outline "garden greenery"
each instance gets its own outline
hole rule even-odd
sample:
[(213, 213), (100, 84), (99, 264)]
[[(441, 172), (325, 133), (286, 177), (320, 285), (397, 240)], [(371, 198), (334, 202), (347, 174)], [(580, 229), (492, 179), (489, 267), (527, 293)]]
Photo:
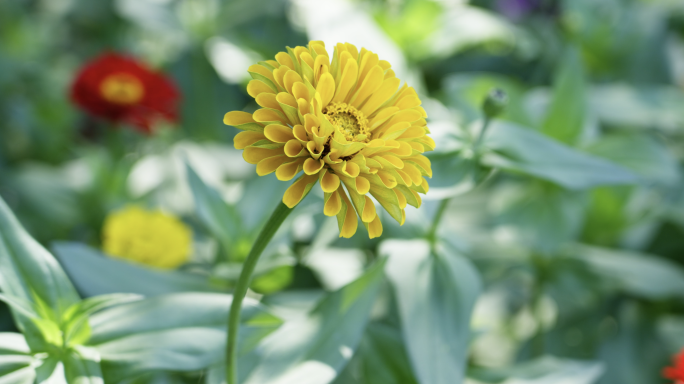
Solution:
[(684, 150), (684, 6), (667, 0), (473, 0), (469, 2), (422, 0), (241, 0), (231, 1), (0, 1), (0, 384), (194, 383), (217, 384), (495, 384), (645, 384), (684, 380)]

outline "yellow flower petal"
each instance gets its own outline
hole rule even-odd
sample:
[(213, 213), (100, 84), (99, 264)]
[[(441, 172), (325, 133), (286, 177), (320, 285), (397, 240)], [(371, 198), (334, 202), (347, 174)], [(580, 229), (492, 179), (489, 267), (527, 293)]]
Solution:
[(283, 155), (278, 155), (272, 157), (266, 158), (260, 161), (257, 165), (256, 171), (259, 176), (264, 176), (271, 173), (275, 172), (277, 168), (290, 158)]
[(267, 84), (260, 80), (252, 80), (248, 83), (247, 90), (248, 94), (254, 98), (256, 98), (259, 94), (264, 93), (271, 93), (275, 94), (276, 92)]
[(290, 208), (294, 208), (309, 191), (317, 181), (317, 177), (308, 175), (302, 175), (288, 188), (284, 194), (283, 199), (283, 203)]
[(338, 189), (340, 185), (340, 180), (338, 176), (330, 172), (325, 169), (323, 169), (320, 174), (319, 178), (321, 187), (324, 193), (330, 193)]
[(286, 143), (294, 138), (294, 136), (291, 128), (278, 124), (269, 124), (264, 129), (264, 133), (265, 137), (272, 141), (276, 143)]
[(287, 163), (285, 163), (279, 166), (276, 171), (276, 176), (278, 180), (284, 181), (288, 181), (295, 177), (297, 173), (301, 171), (303, 163), (304, 163), (305, 159), (301, 158), (294, 161)]
[[(339, 82), (338, 83), (336, 91), (332, 101), (335, 102), (344, 102), (349, 92), (355, 84), (357, 80), (358, 70), (358, 63), (354, 60), (347, 60)], [(347, 53), (344, 54), (348, 55)]]
[(324, 215), (329, 216), (333, 216), (337, 215), (340, 211), (342, 207), (342, 202), (338, 192), (334, 191), (331, 193), (326, 193), (324, 197)]
[(244, 131), (237, 134), (234, 139), (234, 147), (237, 149), (243, 149), (246, 147), (266, 138), (262, 133), (250, 131)]
[(308, 158), (304, 163), (303, 169), (306, 174), (309, 175), (314, 175), (318, 173), (323, 167), (325, 163), (324, 162), (323, 160), (315, 160), (311, 158)]
[(335, 91), (335, 83), (334, 79), (331, 74), (327, 73), (322, 75), (318, 83), (316, 90), (320, 95), (321, 99), (323, 105), (328, 105), (332, 99), (334, 95)]
[(366, 225), (369, 234), (369, 238), (371, 239), (376, 238), (381, 236), (383, 232), (383, 227), (381, 222), (379, 216), (376, 216), (374, 220)]
[(248, 163), (253, 164), (258, 164), (262, 160), (266, 158), (282, 154), (283, 150), (282, 148), (272, 149), (267, 149), (255, 147), (249, 147), (245, 148), (243, 152), (243, 157)]
[(350, 238), (356, 233), (358, 226), (358, 221), (356, 213), (349, 199), (344, 191), (341, 186), (338, 190), (339, 194), (342, 199), (342, 207), (339, 213), (337, 214), (338, 226), (340, 230), (340, 237)]
[(376, 216), (376, 211), (375, 206), (373, 202), (368, 196), (364, 196), (365, 200), (365, 202), (363, 212), (361, 216), (361, 220), (366, 223), (370, 222), (374, 220)]

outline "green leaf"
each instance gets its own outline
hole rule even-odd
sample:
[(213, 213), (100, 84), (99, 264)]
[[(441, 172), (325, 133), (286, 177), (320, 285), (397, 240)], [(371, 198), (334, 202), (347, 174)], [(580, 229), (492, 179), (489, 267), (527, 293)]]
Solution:
[(604, 280), (613, 282), (621, 289), (631, 294), (647, 299), (660, 300), (675, 297), (684, 298), (684, 270), (680, 266), (669, 260), (657, 256), (622, 250), (615, 250), (603, 248), (586, 246), (575, 246), (567, 255), (585, 262), (587, 266)]
[(57, 242), (52, 245), (52, 249), (78, 288), (86, 297), (124, 292), (150, 296), (188, 291), (203, 292), (219, 292), (220, 288), (211, 286), (205, 277), (174, 271), (160, 271), (109, 257), (83, 244), (63, 242)]
[(198, 217), (210, 232), (221, 244), (226, 252), (230, 252), (234, 245), (244, 232), (241, 218), (236, 210), (225, 202), (217, 191), (206, 185), (192, 168), (186, 163), (187, 180), (192, 192), (195, 204), (195, 211)]
[(677, 182), (680, 178), (677, 158), (668, 149), (666, 145), (649, 134), (643, 133), (622, 133), (605, 136), (587, 148), (588, 152), (612, 161), (631, 170), (647, 181), (665, 184), (672, 184)]
[(43, 360), (41, 365), (36, 368), (36, 384), (68, 384), (66, 380), (64, 369), (64, 365), (57, 356), (49, 356)]
[(65, 376), (69, 384), (104, 384), (100, 364), (100, 357), (95, 349), (79, 346), (68, 353), (63, 359), (65, 372)]
[(10, 308), (28, 318), (38, 318), (38, 315), (32, 307), (31, 303), (18, 297), (7, 295), (0, 293), (0, 301), (6, 303)]
[(387, 275), (393, 286), (402, 323), (402, 332), (413, 368), (419, 383), (450, 384), (463, 381), (470, 337), (470, 319), (475, 301), (481, 290), (481, 283), (478, 273), (468, 260), (456, 254), (431, 254), (429, 244), (423, 240), (388, 240), (381, 244), (381, 254), (389, 255)]
[(557, 358), (553, 356), (543, 356), (543, 357), (525, 362), (511, 367), (501, 368), (479, 368), (473, 369), (471, 373), (472, 377), (478, 380), (489, 382), (498, 382), (506, 380), (505, 384), (556, 384), (561, 383), (584, 384), (591, 384), (597, 382), (605, 369), (601, 363), (593, 361), (581, 361)]
[[(94, 314), (91, 318), (92, 336), (88, 343), (100, 353), (106, 381), (115, 381), (148, 371), (159, 370), (189, 371), (202, 369), (223, 360), (226, 336), (225, 330), (231, 299), (230, 295), (202, 293), (183, 293), (156, 297), (117, 306)], [(253, 300), (246, 300), (243, 306), (238, 349), (240, 354), (246, 354), (264, 337), (279, 327), (282, 322)]]
[(493, 121), (486, 137), (485, 146), (493, 152), (485, 154), (482, 160), (484, 164), (505, 170), (524, 174), (549, 181), (568, 189), (585, 189), (603, 185), (613, 185), (634, 184), (638, 182), (638, 177), (631, 171), (609, 161), (590, 154), (583, 153), (529, 129), (508, 122)]
[(381, 383), (386, 384), (418, 384), (411, 370), (410, 362), (406, 351), (400, 331), (389, 326), (379, 323), (372, 323), (368, 327), (359, 347), (352, 360), (332, 384), (346, 384), (350, 383), (367, 384)]
[(0, 354), (30, 354), (30, 349), (25, 338), (22, 334), (16, 333), (4, 332), (0, 332)]
[(34, 368), (37, 364), (36, 359), (30, 355), (30, 349), (23, 335), (16, 333), (0, 333), (0, 383), (33, 383), (35, 376)]
[(89, 316), (98, 311), (116, 305), (142, 299), (142, 296), (135, 294), (109, 294), (88, 298), (73, 306), (69, 309), (62, 320), (63, 326), (64, 339), (67, 345), (80, 345), (86, 342), (89, 338), (91, 333), (88, 321)]
[(256, 292), (262, 294), (270, 294), (281, 290), (291, 284), (294, 276), (294, 268), (290, 265), (282, 265), (284, 266), (277, 267), (263, 274), (254, 277), (251, 283), (250, 288)]
[(568, 191), (549, 183), (537, 181), (533, 182), (504, 185), (496, 191), (492, 200), (497, 203), (492, 204), (496, 215), (496, 224), (510, 230), (517, 239), (518, 243), (546, 253), (554, 252), (557, 248), (565, 243), (576, 240), (580, 233), (584, 219), (584, 214), (587, 203), (586, 193), (582, 191)]
[(553, 97), (548, 111), (542, 124), (541, 131), (545, 134), (562, 142), (573, 144), (580, 135), (581, 135), (587, 108), (584, 72), (580, 54), (575, 48), (569, 48), (564, 56), (554, 82)]
[(3, 358), (4, 357), (0, 356), (0, 384), (34, 384), (36, 377), (36, 372), (33, 366), (21, 364), (19, 369), (5, 370), (4, 367)]
[[(34, 303), (37, 297), (45, 303), (59, 316), (70, 306), (77, 303), (80, 299), (75, 289), (58, 263), (51, 254), (28, 234), (14, 216), (2, 199), (0, 197), (0, 289), (9, 295)], [(22, 328), (24, 320), (18, 322)]]
[(326, 295), (306, 317), (294, 319), (286, 322), (280, 329), (265, 339), (254, 351), (254, 357), (257, 361), (255, 367), (243, 383), (248, 384), (289, 383), (289, 382), (330, 383), (351, 358), (363, 334), (382, 279), (382, 271), (385, 263), (383, 259), (370, 267), (361, 277), (337, 291)]
[(626, 84), (610, 84), (592, 87), (589, 98), (593, 111), (603, 123), (622, 128), (658, 129), (670, 133), (680, 132), (684, 124), (684, 111), (681, 107), (684, 103), (684, 91), (674, 86), (654, 86), (635, 88)]

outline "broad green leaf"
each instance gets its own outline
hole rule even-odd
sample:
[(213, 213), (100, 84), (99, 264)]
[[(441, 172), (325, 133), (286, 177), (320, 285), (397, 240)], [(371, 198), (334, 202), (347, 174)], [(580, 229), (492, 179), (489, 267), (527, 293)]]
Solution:
[(63, 359), (64, 364), (65, 376), (69, 384), (104, 384), (100, 364), (100, 356), (93, 348), (77, 347), (69, 352)]
[(643, 87), (635, 88), (626, 84), (608, 84), (610, 85), (593, 86), (589, 94), (589, 101), (593, 111), (601, 121), (609, 125), (622, 128), (658, 129), (670, 133), (680, 132), (684, 125), (684, 111), (681, 107), (684, 103), (684, 91), (673, 86), (649, 87)]
[(5, 371), (2, 367), (2, 358), (0, 355), (0, 384), (31, 384), (35, 383), (36, 376), (36, 372), (33, 366), (24, 366), (18, 369), (10, 371)]
[(37, 297), (45, 303), (59, 316), (69, 307), (80, 300), (76, 291), (59, 264), (50, 253), (29, 235), (14, 216), (2, 199), (0, 197), (0, 289), (7, 294), (33, 303)]
[(36, 318), (39, 316), (32, 307), (30, 302), (18, 297), (7, 295), (0, 293), (0, 301), (6, 303), (10, 308), (28, 318)]
[(559, 70), (554, 81), (553, 96), (549, 109), (542, 124), (541, 131), (545, 134), (562, 142), (571, 144), (575, 142), (582, 132), (587, 107), (584, 72), (580, 54), (575, 48), (569, 48), (564, 55)]
[(142, 299), (142, 296), (135, 294), (109, 294), (88, 298), (69, 308), (65, 316), (62, 320), (63, 324), (64, 341), (69, 345), (80, 345), (84, 343), (89, 339), (91, 332), (87, 321), (90, 315), (105, 308), (124, 303)]
[(509, 171), (515, 172), (550, 181), (568, 189), (585, 189), (603, 185), (613, 185), (634, 184), (638, 182), (638, 177), (631, 171), (602, 158), (581, 152), (529, 129), (511, 123), (500, 121), (493, 121), (489, 130), (484, 145), (493, 152), (484, 154), (483, 163), (487, 165)]
[(49, 356), (43, 360), (41, 365), (36, 368), (36, 384), (68, 384), (65, 376), (64, 365), (62, 361), (56, 356)]
[(58, 242), (52, 245), (52, 249), (80, 291), (86, 297), (124, 292), (150, 296), (189, 291), (202, 292), (217, 292), (221, 289), (210, 285), (207, 278), (182, 272), (156, 270), (124, 261), (111, 258), (83, 244), (63, 242)]
[(257, 364), (243, 383), (248, 384), (293, 383), (325, 384), (333, 380), (351, 358), (360, 340), (366, 325), (382, 279), (382, 271), (385, 263), (383, 259), (370, 267), (361, 277), (337, 291), (326, 295), (306, 317), (289, 320), (277, 331), (268, 337), (255, 349), (254, 353)]
[(621, 289), (631, 294), (647, 299), (660, 300), (672, 297), (684, 298), (684, 270), (680, 266), (669, 260), (657, 256), (628, 251), (586, 246), (577, 246), (568, 252), (569, 256), (583, 261), (604, 280), (613, 282)]
[(35, 373), (34, 368), (37, 362), (35, 358), (30, 355), (29, 347), (23, 335), (15, 333), (0, 333), (0, 383), (32, 383), (35, 377)]
[(26, 354), (30, 353), (30, 349), (23, 335), (18, 333), (0, 332), (0, 354)]
[(645, 180), (665, 184), (675, 183), (680, 178), (677, 158), (669, 150), (665, 144), (651, 135), (644, 133), (625, 133), (605, 136), (587, 148), (587, 152), (610, 160), (634, 172)]
[(418, 384), (411, 370), (410, 362), (404, 346), (401, 331), (380, 323), (372, 323), (368, 327), (352, 360), (332, 384), (373, 384), (377, 383), (390, 384)]
[(221, 244), (226, 252), (230, 252), (234, 245), (244, 232), (241, 219), (237, 211), (225, 202), (217, 191), (206, 185), (192, 168), (186, 164), (187, 179), (193, 194), (195, 205), (195, 211), (198, 217), (211, 233)]
[[(613, 309), (611, 316), (618, 325), (609, 335), (605, 335), (597, 354), (605, 366), (605, 373), (601, 380), (600, 384), (639, 384), (655, 382), (657, 383), (665, 364), (672, 361), (664, 341), (656, 330), (656, 317), (653, 312), (653, 307), (644, 306), (633, 300), (624, 300), (618, 307)], [(679, 350), (683, 347), (679, 345)]]
[(470, 319), (474, 304), (481, 290), (481, 282), (477, 271), (466, 259), (454, 253), (432, 254), (428, 242), (421, 240), (388, 240), (381, 244), (380, 254), (390, 255), (386, 273), (393, 286), (401, 319), (403, 336), (414, 372), (419, 382), (435, 384), (450, 384), (461, 382), (464, 376), (468, 345), (470, 340)]
[(510, 230), (516, 237), (519, 244), (523, 244), (538, 251), (547, 252), (552, 252), (565, 243), (577, 240), (584, 220), (584, 212), (587, 204), (586, 193), (582, 191), (568, 191), (549, 183), (538, 181), (537, 182), (513, 184), (498, 188), (493, 196), (493, 207), (496, 224)]
[[(114, 381), (153, 370), (189, 371), (202, 369), (223, 360), (226, 336), (225, 331), (228, 313), (232, 297), (228, 295), (204, 293), (185, 293), (155, 297), (121, 305), (98, 312), (89, 319), (93, 334), (88, 344), (100, 352), (105, 379)], [(246, 300), (243, 306), (238, 349), (240, 354), (248, 353), (262, 338), (281, 326), (281, 320), (271, 314), (253, 300)]]
[(591, 384), (596, 383), (603, 373), (605, 369), (601, 363), (593, 361), (581, 361), (565, 359), (561, 359), (553, 356), (543, 356), (543, 357), (525, 362), (511, 367), (501, 368), (484, 368), (474, 369), (470, 374), (476, 379), (487, 382), (500, 382), (503, 384), (558, 384), (562, 383), (583, 384)]

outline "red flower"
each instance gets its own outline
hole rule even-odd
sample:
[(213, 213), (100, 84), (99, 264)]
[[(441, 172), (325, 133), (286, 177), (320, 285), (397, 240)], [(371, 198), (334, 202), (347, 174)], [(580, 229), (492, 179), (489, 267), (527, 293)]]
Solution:
[(153, 122), (162, 119), (172, 122), (177, 120), (177, 108), (180, 95), (176, 87), (169, 78), (148, 68), (142, 63), (130, 57), (114, 53), (106, 53), (88, 63), (81, 69), (71, 87), (71, 99), (82, 108), (93, 115), (106, 119), (113, 122), (130, 124), (145, 132), (150, 132)]
[(666, 367), (663, 371), (663, 376), (668, 379), (674, 380), (676, 384), (684, 384), (684, 348), (679, 354), (675, 356), (674, 360), (674, 366), (670, 367)]

